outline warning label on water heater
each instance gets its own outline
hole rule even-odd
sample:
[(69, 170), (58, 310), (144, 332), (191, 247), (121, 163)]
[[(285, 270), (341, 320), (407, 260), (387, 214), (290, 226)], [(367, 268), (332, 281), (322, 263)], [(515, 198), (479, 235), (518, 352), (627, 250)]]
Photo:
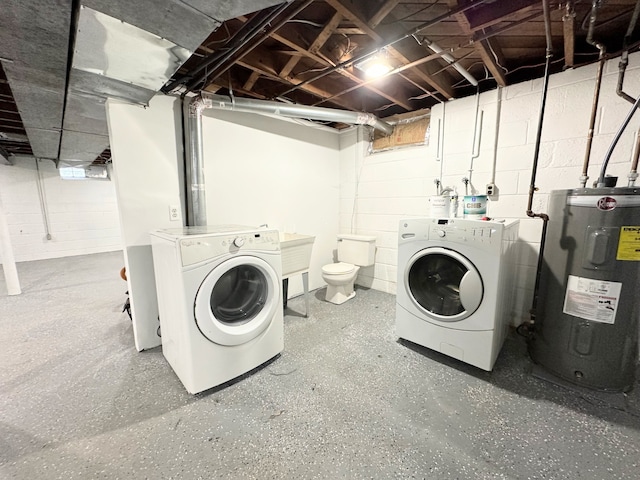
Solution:
[(564, 304), (563, 309), (564, 313), (592, 321), (610, 324), (614, 324), (619, 301), (622, 283), (599, 280), (580, 277), (569, 275)]
[(640, 226), (622, 226), (620, 229), (620, 234), (617, 252), (616, 256), (616, 260), (627, 261), (640, 261)]

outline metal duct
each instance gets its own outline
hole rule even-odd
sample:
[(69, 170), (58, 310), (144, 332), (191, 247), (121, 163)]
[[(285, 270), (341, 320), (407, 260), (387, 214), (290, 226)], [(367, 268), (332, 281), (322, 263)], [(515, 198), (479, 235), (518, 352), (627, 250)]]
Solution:
[(286, 117), (335, 122), (360, 125), (368, 125), (389, 135), (393, 132), (393, 126), (379, 119), (371, 113), (346, 111), (319, 107), (313, 107), (242, 98), (232, 98), (203, 91), (198, 95), (184, 101), (183, 107), (186, 179), (187, 179), (187, 226), (203, 226), (207, 224), (203, 148), (202, 115), (203, 111), (208, 108), (253, 113), (278, 115)]
[(185, 175), (188, 183), (186, 191), (187, 195), (187, 226), (203, 226), (207, 224), (204, 173), (203, 139), (202, 124), (202, 111), (206, 108), (200, 96), (194, 96), (183, 102), (183, 121), (185, 164)]
[[(77, 0), (3, 0), (0, 18), (0, 57), (35, 156), (72, 162), (91, 163), (109, 144), (104, 103), (110, 97), (145, 105), (185, 59), (184, 52), (194, 51), (210, 33), (218, 28), (223, 21), (280, 3), (283, 0), (247, 0), (216, 2), (204, 0), (109, 0)], [(124, 48), (108, 49), (121, 35), (112, 35), (112, 27), (119, 27), (130, 32), (147, 33), (148, 43), (131, 42)], [(77, 40), (73, 48), (73, 60), (68, 54), (75, 4), (83, 6)], [(148, 47), (155, 44), (169, 46), (152, 57), (159, 61), (149, 64)], [(103, 22), (104, 17), (110, 17), (114, 22)], [(139, 79), (153, 81), (140, 84)]]
[(224, 110), (277, 115), (286, 117), (360, 125), (368, 125), (382, 132), (386, 135), (390, 135), (393, 131), (393, 126), (379, 119), (371, 113), (350, 111), (319, 107), (315, 107), (243, 98), (228, 97), (205, 92), (200, 92), (205, 108), (211, 108)]

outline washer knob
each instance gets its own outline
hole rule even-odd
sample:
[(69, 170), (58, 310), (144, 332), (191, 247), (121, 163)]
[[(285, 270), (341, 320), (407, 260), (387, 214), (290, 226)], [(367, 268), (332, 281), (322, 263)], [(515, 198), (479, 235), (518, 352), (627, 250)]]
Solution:
[(243, 246), (245, 242), (244, 238), (240, 237), (236, 237), (233, 242), (234, 246), (238, 247), (238, 248)]
[(446, 232), (443, 230), (438, 230), (437, 233), (440, 238), (441, 236), (441, 238), (446, 236)]

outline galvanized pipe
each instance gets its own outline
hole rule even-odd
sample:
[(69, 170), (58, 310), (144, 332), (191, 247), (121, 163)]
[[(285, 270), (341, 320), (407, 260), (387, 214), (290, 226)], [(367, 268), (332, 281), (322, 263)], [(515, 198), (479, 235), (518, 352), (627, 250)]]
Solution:
[(629, 41), (637, 23), (640, 12), (640, 0), (638, 0), (634, 9), (627, 31), (623, 40), (623, 50), (621, 55), (621, 59), (619, 63), (619, 73), (616, 91), (617, 95), (631, 103), (634, 103), (634, 98), (623, 91), (624, 78), (626, 69), (628, 64)]
[(201, 97), (196, 95), (184, 102), (183, 109), (185, 144), (185, 160), (187, 187), (187, 226), (203, 226), (207, 224), (204, 170), (203, 139), (202, 122), (202, 112), (205, 107)]

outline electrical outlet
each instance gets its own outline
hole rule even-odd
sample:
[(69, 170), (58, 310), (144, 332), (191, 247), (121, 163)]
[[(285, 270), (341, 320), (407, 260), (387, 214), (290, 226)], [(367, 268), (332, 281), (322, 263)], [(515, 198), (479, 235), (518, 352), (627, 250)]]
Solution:
[(180, 209), (178, 205), (169, 205), (169, 217), (170, 221), (178, 221), (180, 217)]
[(486, 195), (491, 196), (495, 195), (497, 192), (497, 188), (496, 184), (491, 183), (486, 185)]

